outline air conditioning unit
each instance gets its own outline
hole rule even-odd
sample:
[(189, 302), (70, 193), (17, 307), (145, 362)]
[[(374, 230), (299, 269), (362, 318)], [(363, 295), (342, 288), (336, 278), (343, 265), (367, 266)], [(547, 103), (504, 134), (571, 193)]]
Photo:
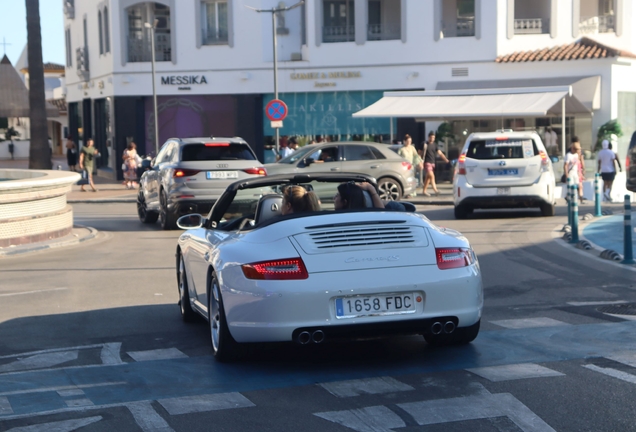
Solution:
[(296, 52), (291, 54), (291, 61), (302, 61), (302, 53)]
[(466, 67), (462, 68), (452, 68), (452, 70), (451, 72), (453, 77), (467, 77), (469, 74), (468, 68)]

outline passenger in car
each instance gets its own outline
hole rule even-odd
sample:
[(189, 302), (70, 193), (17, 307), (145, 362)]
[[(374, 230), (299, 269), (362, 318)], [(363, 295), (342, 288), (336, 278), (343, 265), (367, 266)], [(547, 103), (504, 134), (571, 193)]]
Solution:
[(372, 202), (374, 208), (384, 208), (384, 205), (377, 192), (374, 186), (369, 183), (362, 183), (346, 182), (348, 183), (343, 183), (338, 186), (338, 191), (334, 197), (334, 206), (336, 210), (349, 209), (360, 209), (367, 208), (366, 201), (364, 197), (365, 190), (371, 198)]
[(303, 186), (293, 185), (283, 189), (283, 201), (281, 210), (281, 214), (284, 215), (295, 213), (317, 211), (321, 211), (320, 202), (317, 195), (312, 191), (307, 191)]

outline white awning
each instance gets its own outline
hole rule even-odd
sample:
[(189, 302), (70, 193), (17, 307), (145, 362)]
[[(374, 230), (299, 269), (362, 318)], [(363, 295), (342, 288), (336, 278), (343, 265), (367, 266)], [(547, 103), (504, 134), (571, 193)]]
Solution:
[(540, 117), (562, 114), (561, 99), (566, 98), (566, 111), (570, 114), (589, 114), (591, 110), (572, 95), (572, 86), (554, 86), (552, 87), (539, 87), (492, 89), (472, 89), (437, 91), (399, 92), (385, 92), (383, 98), (366, 108), (353, 114), (353, 117), (379, 117), (414, 118), (420, 120), (439, 120), (502, 117)]

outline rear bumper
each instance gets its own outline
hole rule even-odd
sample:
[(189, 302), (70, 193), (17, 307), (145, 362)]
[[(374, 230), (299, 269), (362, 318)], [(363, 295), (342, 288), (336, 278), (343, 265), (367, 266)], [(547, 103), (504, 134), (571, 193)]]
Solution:
[(210, 211), (217, 199), (191, 199), (178, 199), (174, 200), (168, 204), (168, 210), (178, 216), (196, 213), (206, 216)]
[(554, 183), (543, 179), (535, 184), (527, 186), (510, 186), (510, 195), (498, 195), (498, 187), (476, 187), (467, 183), (464, 176), (458, 176), (453, 188), (455, 206), (466, 205), (475, 208), (517, 208), (538, 207), (544, 204), (554, 204)]

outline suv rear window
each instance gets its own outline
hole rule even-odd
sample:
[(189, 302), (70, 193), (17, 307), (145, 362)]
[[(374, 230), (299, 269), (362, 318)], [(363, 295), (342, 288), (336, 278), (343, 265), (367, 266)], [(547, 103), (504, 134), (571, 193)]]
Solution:
[(194, 144), (188, 144), (183, 147), (181, 151), (181, 161), (204, 161), (227, 160), (257, 160), (251, 149), (247, 144), (241, 143), (196, 143)]
[(503, 159), (518, 159), (536, 156), (539, 152), (535, 142), (531, 139), (516, 139), (494, 140), (476, 140), (471, 142), (466, 153), (466, 157), (480, 160)]

